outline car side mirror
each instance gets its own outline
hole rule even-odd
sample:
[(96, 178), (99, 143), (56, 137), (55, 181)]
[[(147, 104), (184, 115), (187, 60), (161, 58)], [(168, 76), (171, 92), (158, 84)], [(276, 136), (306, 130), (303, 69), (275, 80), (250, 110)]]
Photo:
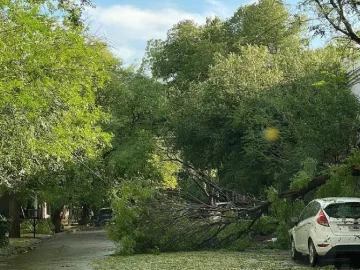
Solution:
[(299, 218), (297, 217), (292, 217), (291, 219), (291, 223), (292, 221), (296, 226), (299, 222)]

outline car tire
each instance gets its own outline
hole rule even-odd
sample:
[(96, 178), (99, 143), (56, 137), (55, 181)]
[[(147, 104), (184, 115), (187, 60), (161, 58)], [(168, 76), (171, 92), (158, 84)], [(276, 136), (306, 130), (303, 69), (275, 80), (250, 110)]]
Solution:
[(292, 237), (291, 242), (291, 256), (292, 260), (299, 260), (301, 257), (301, 253), (299, 253), (296, 249), (294, 240)]
[(309, 250), (309, 262), (311, 267), (315, 267), (319, 262), (319, 257), (317, 253), (314, 245), (312, 241), (313, 240), (309, 240), (308, 248)]

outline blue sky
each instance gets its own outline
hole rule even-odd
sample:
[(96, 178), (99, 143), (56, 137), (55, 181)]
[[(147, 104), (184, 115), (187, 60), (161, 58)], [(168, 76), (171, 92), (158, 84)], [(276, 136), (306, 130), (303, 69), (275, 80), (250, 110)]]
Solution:
[[(191, 19), (199, 23), (204, 23), (206, 18), (217, 16), (224, 18), (230, 17), (241, 5), (252, 3), (257, 0), (175, 0), (171, 1), (161, 0), (93, 0), (96, 8), (88, 8), (84, 15), (92, 33), (100, 37), (109, 43), (114, 53), (123, 60), (126, 65), (140, 62), (144, 54), (147, 40), (154, 38), (165, 38), (167, 30), (180, 20)], [(295, 0), (289, 0), (291, 4), (290, 7), (294, 7)]]

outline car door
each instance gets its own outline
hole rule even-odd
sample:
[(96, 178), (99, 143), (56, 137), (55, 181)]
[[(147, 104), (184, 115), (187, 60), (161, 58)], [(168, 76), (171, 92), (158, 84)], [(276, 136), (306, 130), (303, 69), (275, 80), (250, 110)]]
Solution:
[(313, 219), (319, 211), (321, 207), (319, 202), (315, 201), (312, 201), (304, 210), (300, 216), (298, 225), (295, 228), (296, 246), (298, 251), (303, 253), (307, 253), (308, 251), (308, 243), (309, 233)]
[(305, 220), (308, 214), (309, 210), (309, 205), (307, 205), (300, 215), (298, 224), (294, 227), (294, 237), (296, 248), (299, 252), (303, 252), (303, 235), (301, 235), (302, 228)]

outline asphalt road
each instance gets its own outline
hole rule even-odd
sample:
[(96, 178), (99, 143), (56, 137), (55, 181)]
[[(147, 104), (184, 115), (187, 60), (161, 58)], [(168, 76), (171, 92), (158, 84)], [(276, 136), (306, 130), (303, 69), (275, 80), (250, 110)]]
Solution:
[(0, 269), (3, 270), (53, 270), (62, 269), (87, 270), (92, 269), (92, 262), (114, 253), (115, 249), (115, 245), (111, 241), (107, 240), (105, 232), (100, 230), (96, 231), (80, 231), (68, 233), (63, 233), (43, 242), (36, 248), (25, 254), (18, 255), (0, 260)]

